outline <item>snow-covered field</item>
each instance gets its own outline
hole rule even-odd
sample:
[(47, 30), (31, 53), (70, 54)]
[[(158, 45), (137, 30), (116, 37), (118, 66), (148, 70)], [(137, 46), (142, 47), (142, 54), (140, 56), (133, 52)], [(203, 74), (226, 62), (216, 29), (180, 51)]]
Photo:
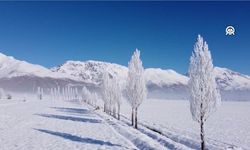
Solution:
[(133, 144), (118, 134), (101, 118), (83, 106), (66, 102), (60, 102), (41, 100), (22, 101), (14, 100), (4, 100), (0, 102), (0, 149), (3, 150), (80, 150), (106, 149), (112, 149), (116, 150), (123, 149), (133, 149), (135, 148)]
[[(95, 110), (91, 107), (84, 104), (80, 104), (76, 102), (67, 102), (59, 100), (38, 100), (33, 98), (25, 100), (0, 100), (0, 150), (66, 150), (70, 149), (74, 150), (115, 149), (113, 150), (126, 149), (154, 149), (158, 150), (167, 149), (198, 149), (199, 145), (199, 129), (198, 124), (192, 120), (189, 110), (189, 105), (188, 101), (147, 99), (141, 106), (139, 110), (139, 122), (145, 124), (150, 127), (161, 131), (163, 135), (156, 133), (141, 125), (139, 126), (139, 130), (134, 129), (127, 124), (131, 123), (123, 117), (122, 121), (118, 121), (99, 110)], [(211, 149), (225, 149), (232, 146), (242, 147), (244, 149), (249, 149), (250, 145), (248, 141), (250, 141), (250, 102), (224, 102), (218, 111), (209, 118), (206, 125), (206, 135), (208, 138), (208, 147)], [(130, 107), (123, 101), (122, 113), (130, 117)]]
[[(158, 129), (167, 134), (173, 134), (173, 138), (176, 138), (176, 140), (182, 140), (185, 138), (191, 137), (191, 139), (199, 139), (199, 124), (193, 121), (190, 112), (189, 106), (189, 102), (184, 100), (167, 100), (149, 99), (144, 101), (139, 109), (139, 121), (154, 127), (154, 128)], [(211, 115), (207, 121), (205, 126), (206, 136), (213, 144), (215, 139), (217, 143), (222, 143), (235, 145), (241, 147), (245, 149), (250, 149), (250, 102), (223, 102), (221, 106), (218, 111)], [(122, 108), (122, 113), (129, 117), (131, 112), (129, 105), (124, 101)]]

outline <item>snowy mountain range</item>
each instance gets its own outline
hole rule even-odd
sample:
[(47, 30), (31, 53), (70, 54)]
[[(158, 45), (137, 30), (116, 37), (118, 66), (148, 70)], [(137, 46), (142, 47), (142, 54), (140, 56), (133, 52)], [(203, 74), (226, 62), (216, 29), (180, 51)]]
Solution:
[[(106, 70), (111, 74), (117, 76), (121, 82), (122, 85), (125, 85), (128, 68), (124, 66), (112, 63), (97, 61), (68, 61), (61, 65), (49, 69), (39, 65), (31, 64), (27, 62), (18, 60), (14, 58), (0, 53), (0, 85), (4, 90), (18, 92), (35, 92), (38, 86), (47, 89), (54, 87), (76, 86), (80, 88), (84, 86), (91, 88), (99, 89), (102, 81), (102, 73)], [(188, 96), (187, 89), (188, 77), (184, 75), (180, 74), (173, 70), (165, 70), (158, 68), (147, 68), (145, 71), (145, 77), (149, 93), (149, 97), (157, 98), (180, 99), (186, 99)], [(216, 79), (222, 95), (223, 100), (250, 100), (250, 76), (245, 75), (223, 68), (215, 67)]]

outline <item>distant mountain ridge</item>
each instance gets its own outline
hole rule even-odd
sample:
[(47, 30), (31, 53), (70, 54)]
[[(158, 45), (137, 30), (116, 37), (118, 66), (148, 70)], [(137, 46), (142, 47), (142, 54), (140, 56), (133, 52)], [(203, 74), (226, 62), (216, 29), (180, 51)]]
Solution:
[[(49, 69), (39, 65), (35, 65), (24, 61), (19, 61), (14, 58), (0, 53), (0, 84), (4, 89), (12, 91), (18, 91), (22, 92), (26, 90), (28, 92), (34, 92), (38, 86), (45, 88), (58, 87), (63, 87), (68, 85), (81, 87), (86, 85), (90, 88), (98, 88), (100, 91), (100, 86), (102, 82), (102, 75), (104, 71), (108, 71), (111, 74), (116, 76), (124, 87), (125, 84), (128, 68), (118, 64), (91, 60), (87, 61), (67, 61), (63, 64)], [(188, 90), (187, 85), (189, 78), (186, 76), (178, 73), (172, 69), (165, 70), (158, 68), (145, 68), (145, 78), (149, 93), (149, 97), (157, 98), (178, 99), (188, 99)], [(250, 100), (250, 76), (241, 74), (225, 68), (215, 67), (216, 80), (221, 91), (223, 100)]]

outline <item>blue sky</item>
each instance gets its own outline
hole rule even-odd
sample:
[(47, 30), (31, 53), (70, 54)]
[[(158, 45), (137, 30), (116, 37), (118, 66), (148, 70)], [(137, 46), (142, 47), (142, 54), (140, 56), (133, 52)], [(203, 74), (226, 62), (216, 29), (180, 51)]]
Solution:
[[(186, 73), (188, 68), (189, 58), (193, 49), (194, 44), (198, 34), (202, 35), (208, 43), (216, 66), (226, 67), (250, 75), (250, 2), (0, 2), (0, 52), (33, 63), (42, 65), (46, 67), (52, 67), (63, 63), (67, 60), (96, 60), (112, 62), (124, 65), (127, 65), (133, 51), (137, 48), (141, 49), (143, 63), (146, 68), (151, 67), (159, 67), (165, 69), (173, 69), (181, 73)], [(225, 29), (227, 25), (233, 25), (236, 29), (236, 36), (225, 36)]]

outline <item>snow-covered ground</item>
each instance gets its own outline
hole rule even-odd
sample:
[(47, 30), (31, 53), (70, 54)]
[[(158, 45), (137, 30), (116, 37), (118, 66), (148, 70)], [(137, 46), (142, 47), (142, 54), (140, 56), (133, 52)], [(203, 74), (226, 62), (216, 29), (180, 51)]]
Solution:
[[(193, 121), (189, 109), (189, 102), (184, 100), (165, 100), (149, 99), (144, 101), (139, 110), (138, 116), (139, 121), (156, 129), (157, 129), (166, 134), (176, 141), (181, 141), (194, 148), (198, 146), (199, 134), (199, 124)], [(211, 115), (208, 119), (205, 126), (206, 136), (211, 144), (217, 144), (221, 147), (229, 145), (234, 145), (246, 149), (250, 149), (250, 102), (223, 102), (221, 106), (218, 111)], [(130, 108), (128, 104), (124, 101), (121, 112), (129, 118), (130, 114)], [(194, 140), (194, 143), (191, 141)]]
[(71, 104), (73, 103), (59, 101), (59, 102), (43, 100), (22, 101), (20, 100), (4, 100), (0, 102), (0, 150), (74, 150), (112, 149), (116, 150), (123, 149), (135, 149), (135, 146), (125, 138), (116, 132), (101, 118), (85, 107), (78, 104)]
[[(24, 100), (23, 98), (19, 100), (0, 100), (0, 150), (66, 150), (70, 149), (77, 150), (113, 149), (115, 150), (124, 149), (154, 149), (158, 150), (169, 149), (177, 149), (181, 150), (198, 149), (199, 145), (199, 129), (198, 124), (192, 120), (189, 110), (189, 105), (188, 101), (166, 100), (161, 100), (151, 99), (144, 101), (139, 110), (139, 122), (146, 125), (147, 127), (139, 125), (139, 130), (135, 130), (129, 125), (130, 121), (123, 117), (121, 122), (108, 115), (103, 113), (102, 110), (96, 110), (90, 106), (76, 102), (67, 102), (59, 100), (38, 100), (33, 98)], [(208, 119), (206, 126), (206, 135), (208, 139), (208, 145), (209, 149), (224, 149), (232, 147), (241, 147), (244, 149), (250, 149), (250, 120), (249, 116), (250, 112), (250, 102), (224, 102), (219, 110)], [(123, 101), (122, 109), (122, 113), (129, 118), (130, 114), (130, 107)], [(161, 135), (147, 128), (155, 129), (161, 132)]]

